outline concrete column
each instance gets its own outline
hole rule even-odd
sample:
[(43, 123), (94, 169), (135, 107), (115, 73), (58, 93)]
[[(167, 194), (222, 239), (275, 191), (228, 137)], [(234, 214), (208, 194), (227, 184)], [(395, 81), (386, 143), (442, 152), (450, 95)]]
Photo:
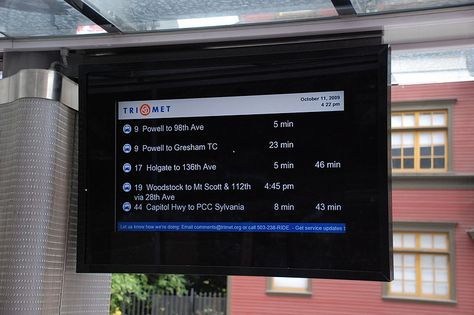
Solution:
[[(76, 274), (77, 180), (77, 94), (77, 85), (57, 72), (46, 70), (22, 70), (0, 81), (0, 314), (108, 314), (110, 291), (110, 275)], [(50, 59), (45, 57), (40, 64), (49, 66)], [(11, 72), (22, 67), (18, 64), (9, 68)]]

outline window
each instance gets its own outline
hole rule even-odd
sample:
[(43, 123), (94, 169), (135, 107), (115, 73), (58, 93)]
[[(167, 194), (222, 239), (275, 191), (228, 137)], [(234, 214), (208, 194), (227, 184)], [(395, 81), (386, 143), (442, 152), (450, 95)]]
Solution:
[(393, 257), (394, 273), (394, 280), (385, 286), (385, 297), (394, 298), (401, 298), (443, 301), (454, 301), (454, 254), (450, 231), (446, 229), (435, 229), (430, 231), (429, 228), (419, 230), (411, 229), (393, 232), (393, 245), (394, 253)]
[(447, 136), (448, 119), (447, 110), (439, 111), (425, 111), (403, 112), (396, 112), (392, 113), (392, 170), (395, 172), (421, 172), (425, 171), (430, 172), (443, 171), (447, 171), (448, 145), (448, 134)]
[(293, 294), (304, 294), (308, 295), (311, 294), (311, 283), (310, 279), (306, 278), (279, 277), (272, 277), (268, 278), (267, 287), (267, 293)]

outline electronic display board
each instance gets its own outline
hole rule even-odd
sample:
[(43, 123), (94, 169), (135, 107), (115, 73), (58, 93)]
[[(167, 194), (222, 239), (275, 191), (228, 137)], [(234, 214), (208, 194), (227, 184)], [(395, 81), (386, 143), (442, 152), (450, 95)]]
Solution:
[(165, 56), (179, 62), (134, 63), (83, 67), (80, 116), (80, 211), (78, 272), (154, 272), (294, 276), (378, 280), (391, 280), (390, 243), (390, 194), (388, 158), (387, 46), (375, 46), (327, 51), (301, 51), (301, 45), (295, 45), (294, 50), (276, 55), (270, 49), (251, 54), (242, 49), (238, 58), (212, 51), (214, 59), (208, 60), (197, 53), (196, 59)]

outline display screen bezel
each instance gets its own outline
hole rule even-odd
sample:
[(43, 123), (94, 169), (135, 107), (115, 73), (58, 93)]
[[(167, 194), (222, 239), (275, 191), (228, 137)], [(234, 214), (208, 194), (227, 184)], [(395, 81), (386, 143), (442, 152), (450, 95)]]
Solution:
[[(320, 45), (293, 44), (285, 47), (285, 51), (276, 53), (271, 47), (246, 49), (240, 48), (209, 52), (191, 48), (175, 54), (168, 52), (159, 53), (146, 62), (130, 63), (126, 56), (118, 63), (96, 65), (84, 65), (80, 67), (80, 75), (79, 168), (79, 214), (78, 237), (78, 255), (77, 268), (78, 272), (120, 272), (210, 274), (234, 275), (289, 276), (389, 281), (392, 277), (391, 244), (390, 174), (388, 149), (390, 141), (388, 137), (389, 121), (389, 107), (388, 62), (389, 50), (386, 45), (377, 45), (331, 50), (323, 50)], [(376, 137), (378, 150), (377, 155), (379, 171), (377, 180), (379, 184), (380, 208), (379, 224), (381, 237), (376, 251), (380, 264), (377, 270), (324, 269), (298, 268), (283, 268), (236, 266), (161, 265), (155, 264), (123, 264), (119, 262), (97, 263), (91, 255), (94, 244), (90, 231), (104, 225), (115, 227), (115, 222), (110, 222), (99, 216), (94, 219), (89, 203), (89, 198), (92, 188), (89, 183), (91, 175), (88, 171), (89, 156), (88, 133), (101, 131), (88, 125), (88, 104), (93, 96), (92, 89), (96, 88), (89, 85), (89, 77), (105, 74), (112, 77), (141, 71), (145, 72), (149, 69), (159, 69), (165, 62), (171, 70), (176, 63), (176, 69), (182, 69), (184, 63), (192, 67), (210, 66), (213, 58), (220, 58), (227, 67), (232, 67), (233, 60), (245, 59), (247, 63), (257, 64), (263, 60), (269, 61), (277, 66), (286, 64), (301, 53), (303, 48), (304, 55), (316, 55), (318, 60), (334, 61), (334, 68), (345, 66), (336, 64), (338, 60), (349, 61), (353, 55), (363, 61), (370, 56), (370, 62), (377, 62), (377, 96), (378, 104), (376, 109), (377, 131)], [(104, 229), (105, 237), (113, 240), (115, 231), (109, 227)], [(111, 211), (115, 213), (114, 205), (109, 202)], [(328, 67), (327, 76), (331, 75), (331, 67)], [(139, 241), (140, 236), (129, 236)], [(113, 102), (123, 101), (128, 99), (118, 99)], [(137, 248), (131, 255), (139, 253)], [(115, 185), (115, 177), (110, 184)], [(307, 57), (302, 56), (302, 63)], [(115, 136), (109, 133), (109, 137)]]

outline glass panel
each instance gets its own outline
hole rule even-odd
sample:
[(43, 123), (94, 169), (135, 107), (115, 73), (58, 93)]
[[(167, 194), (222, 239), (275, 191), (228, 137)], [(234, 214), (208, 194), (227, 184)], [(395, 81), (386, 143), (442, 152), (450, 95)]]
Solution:
[(446, 283), (435, 283), (435, 294), (438, 295), (444, 295), (442, 296), (448, 295), (448, 284)]
[(404, 279), (409, 280), (415, 280), (416, 278), (416, 273), (415, 268), (406, 268), (405, 271), (404, 275)]
[(399, 148), (395, 149), (392, 149), (392, 156), (397, 157), (401, 156), (401, 149)]
[[(393, 236), (393, 246), (397, 248), (403, 247), (402, 246), (402, 235), (399, 233), (394, 233)], [(394, 255), (397, 256), (401, 256), (398, 254)]]
[(433, 126), (446, 126), (446, 115), (443, 113), (437, 113), (433, 114)]
[(401, 159), (393, 159), (392, 162), (392, 168), (399, 169), (401, 168)]
[(433, 248), (433, 239), (432, 234), (421, 234), (420, 241), (420, 247), (424, 249), (429, 249)]
[(441, 155), (444, 156), (445, 152), (445, 146), (436, 146), (432, 149), (434, 149), (434, 155), (439, 155), (437, 156)]
[(402, 121), (403, 127), (414, 127), (415, 125), (415, 116), (414, 114), (411, 114), (407, 115), (403, 115)]
[(433, 265), (433, 256), (431, 255), (421, 255), (421, 267), (424, 268), (431, 268)]
[(429, 281), (433, 281), (434, 279), (433, 274), (433, 270), (431, 269), (422, 269), (422, 281), (424, 282)]
[(435, 270), (435, 276), (436, 282), (448, 282), (448, 274), (447, 270)]
[(402, 119), (401, 115), (392, 115), (391, 120), (392, 129), (393, 128), (398, 128), (402, 127)]
[(414, 168), (414, 159), (405, 159), (403, 160), (404, 166), (402, 166), (406, 169), (410, 169)]
[(405, 281), (404, 284), (404, 292), (407, 293), (411, 294), (416, 292), (416, 282), (414, 281)]
[(426, 126), (431, 126), (431, 114), (420, 114), (419, 117), (419, 126), (425, 127)]
[(431, 137), (431, 133), (420, 133), (419, 136), (419, 142), (420, 146), (431, 146), (432, 142)]
[(443, 158), (435, 158), (434, 161), (434, 168), (445, 168), (445, 159)]
[(431, 158), (423, 158), (421, 159), (420, 160), (420, 168), (425, 169), (430, 169), (431, 167)]
[(244, 0), (240, 1), (214, 0), (205, 1), (173, 0), (84, 0), (84, 2), (95, 8), (97, 11), (121, 30), (127, 32), (137, 32), (194, 27), (203, 27), (281, 21), (337, 16), (336, 11), (330, 0), (313, 0), (281, 1), (277, 0), (259, 1)]
[(407, 254), (403, 255), (403, 260), (404, 266), (405, 268), (409, 267), (413, 267), (415, 266), (415, 262), (416, 260), (415, 255), (412, 255)]
[(392, 133), (391, 137), (392, 147), (400, 147), (402, 143), (402, 135), (399, 133)]
[(434, 235), (434, 248), (437, 249), (447, 249), (447, 236), (445, 235)]
[(433, 282), (423, 282), (422, 285), (422, 294), (431, 295), (432, 295), (434, 291), (433, 288)]
[(402, 282), (400, 281), (394, 280), (391, 284), (390, 291), (394, 293), (402, 293), (403, 291), (402, 286)]
[(443, 268), (447, 269), (448, 268), (447, 257), (443, 255), (444, 256), (439, 255), (438, 256), (434, 256), (434, 264), (435, 268)]
[(445, 144), (445, 133), (443, 132), (434, 132), (432, 133), (433, 137), (433, 144), (437, 145), (441, 144)]
[(54, 35), (58, 36), (82, 34), (88, 29), (88, 34), (93, 33), (104, 33), (105, 31), (62, 0), (38, 0), (34, 1), (0, 1), (0, 31), (8, 36), (13, 37), (48, 36)]
[[(394, 254), (393, 256), (394, 264), (395, 267), (402, 266), (402, 255), (398, 254)], [(398, 247), (400, 246), (396, 246), (394, 241), (394, 247)]]
[(412, 147), (410, 148), (404, 148), (403, 152), (404, 156), (414, 156), (414, 148)]
[(397, 280), (402, 280), (403, 278), (403, 269), (401, 268), (396, 267), (395, 269), (394, 267), (394, 279)]
[(306, 278), (301, 278), (281, 277), (274, 277), (273, 280), (273, 288), (277, 289), (280, 288), (302, 289), (306, 289), (308, 285), (308, 279)]
[(412, 133), (404, 133), (402, 138), (403, 144), (406, 147), (414, 146), (414, 134)]
[(456, 6), (463, 5), (471, 4), (474, 2), (471, 0), (419, 0), (415, 1), (411, 0), (379, 0), (375, 1), (361, 0), (350, 0), (358, 14), (363, 14), (383, 12), (396, 11), (410, 11), (423, 9), (440, 8)]
[(231, 25), (239, 23), (239, 17), (235, 15), (227, 16), (205, 17), (199, 18), (177, 19), (177, 25), (179, 29), (186, 28), (207, 27), (214, 26), (218, 26)]
[(403, 247), (406, 248), (414, 248), (416, 247), (415, 234), (411, 234), (405, 233), (407, 234), (403, 234)]
[(421, 147), (420, 150), (420, 154), (423, 156), (431, 156), (431, 147)]

